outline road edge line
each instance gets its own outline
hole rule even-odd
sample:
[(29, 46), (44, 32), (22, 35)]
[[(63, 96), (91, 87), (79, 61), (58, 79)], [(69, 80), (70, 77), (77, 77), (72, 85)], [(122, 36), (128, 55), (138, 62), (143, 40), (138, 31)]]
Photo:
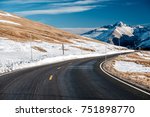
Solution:
[(119, 79), (116, 77), (112, 75), (103, 69), (102, 65), (106, 62), (104, 60), (99, 66), (102, 71), (109, 76), (118, 81), (128, 86), (137, 90), (150, 96), (150, 93), (139, 88), (128, 83), (120, 79)]

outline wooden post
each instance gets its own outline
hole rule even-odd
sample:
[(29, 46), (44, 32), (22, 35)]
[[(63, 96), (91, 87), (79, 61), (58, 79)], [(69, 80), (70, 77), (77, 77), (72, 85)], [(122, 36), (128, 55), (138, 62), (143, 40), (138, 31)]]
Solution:
[(64, 44), (62, 44), (62, 50), (63, 56), (65, 54), (64, 51), (65, 51), (64, 48)]

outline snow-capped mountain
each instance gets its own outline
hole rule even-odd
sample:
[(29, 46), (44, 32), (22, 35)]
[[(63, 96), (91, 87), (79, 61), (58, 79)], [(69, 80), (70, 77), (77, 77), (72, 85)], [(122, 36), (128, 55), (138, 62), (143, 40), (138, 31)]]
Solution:
[(126, 48), (122, 48), (112, 45), (107, 44), (96, 40), (69, 33), (59, 29), (36, 22), (5, 12), (1, 11), (0, 14), (0, 73), (1, 73), (13, 70), (17, 68), (20, 68), (20, 66), (25, 65), (32, 62), (33, 63), (39, 61), (45, 60), (45, 59), (50, 62), (47, 63), (49, 63), (55, 60), (64, 60), (65, 56), (65, 60), (71, 57), (71, 58), (86, 57), (90, 55), (91, 56), (107, 54), (119, 52), (124, 50), (128, 50)]
[(116, 45), (120, 45), (125, 47), (137, 49), (150, 49), (150, 26), (131, 26), (127, 25), (122, 22), (117, 22), (116, 24), (112, 25), (104, 26), (90, 31), (80, 35), (92, 38), (106, 42)]

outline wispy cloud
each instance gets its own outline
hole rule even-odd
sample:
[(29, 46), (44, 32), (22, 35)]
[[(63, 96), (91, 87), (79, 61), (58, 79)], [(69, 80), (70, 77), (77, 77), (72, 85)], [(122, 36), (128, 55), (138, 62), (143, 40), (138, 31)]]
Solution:
[(64, 3), (58, 4), (53, 4), (56, 5), (84, 5), (97, 3), (101, 1), (107, 1), (105, 0), (76, 0), (78, 1)]
[(63, 7), (55, 9), (41, 10), (34, 10), (28, 11), (16, 12), (16, 14), (24, 16), (32, 15), (47, 14), (64, 14), (68, 13), (81, 12), (85, 11), (90, 10), (96, 7), (97, 6), (74, 6), (70, 7)]
[[(102, 6), (103, 5), (97, 4), (100, 3), (107, 1), (111, 1), (109, 0), (23, 0), (25, 1), (19, 0), (9, 0), (11, 1), (3, 2), (3, 4), (14, 4), (14, 3), (22, 5), (27, 5), (31, 4), (34, 5), (38, 5), (38, 6), (34, 11), (33, 9), (35, 8), (33, 8), (26, 10), (23, 11), (22, 9), (18, 12), (14, 12), (17, 14), (23, 16), (36, 15), (41, 14), (39, 15), (44, 14), (65, 14), (69, 13), (82, 12), (94, 9), (95, 8)], [(39, 7), (39, 3), (43, 3), (45, 4), (40, 4), (42, 5)], [(43, 5), (45, 6), (41, 6)]]
[(6, 1), (0, 1), (0, 3), (7, 4), (25, 4), (38, 3), (54, 3), (61, 2), (70, 1), (68, 0), (23, 0), (25, 1), (21, 0), (6, 0), (8, 1), (4, 0)]

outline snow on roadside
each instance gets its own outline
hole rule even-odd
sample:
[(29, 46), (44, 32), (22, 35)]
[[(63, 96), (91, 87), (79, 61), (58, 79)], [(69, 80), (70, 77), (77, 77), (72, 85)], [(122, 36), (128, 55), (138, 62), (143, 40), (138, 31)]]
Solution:
[(119, 71), (124, 72), (150, 72), (150, 67), (145, 67), (144, 65), (138, 64), (134, 62), (120, 61), (115, 61), (115, 63), (114, 68)]
[[(63, 56), (62, 51), (62, 44), (50, 43), (38, 41), (38, 40), (34, 42), (28, 42), (24, 43), (18, 42), (13, 41), (6, 38), (0, 37), (0, 74), (12, 71), (18, 69), (26, 68), (36, 66), (64, 61), (69, 60), (81, 58), (85, 58), (89, 57), (100, 56), (107, 54), (111, 54), (116, 53), (131, 51), (132, 50), (126, 50), (121, 48), (121, 51), (118, 47), (102, 43), (98, 43), (90, 41), (86, 41), (84, 40), (81, 42), (75, 41), (77, 42), (73, 42), (73, 44), (64, 44), (64, 50), (65, 52)], [(94, 50), (96, 51), (86, 51), (75, 47), (78, 47), (89, 48)], [(34, 49), (35, 47), (39, 49), (45, 50), (44, 51), (44, 52)], [(31, 56), (31, 51), (32, 53), (32, 59)], [(32, 50), (31, 48), (32, 46)]]
[(61, 62), (69, 60), (79, 59), (83, 58), (94, 57), (101, 56), (98, 54), (89, 54), (85, 55), (75, 55), (61, 56), (54, 57), (50, 58), (46, 58), (42, 60), (28, 64), (21, 65), (15, 68), (17, 69), (28, 68), (38, 66), (50, 64), (55, 63)]

